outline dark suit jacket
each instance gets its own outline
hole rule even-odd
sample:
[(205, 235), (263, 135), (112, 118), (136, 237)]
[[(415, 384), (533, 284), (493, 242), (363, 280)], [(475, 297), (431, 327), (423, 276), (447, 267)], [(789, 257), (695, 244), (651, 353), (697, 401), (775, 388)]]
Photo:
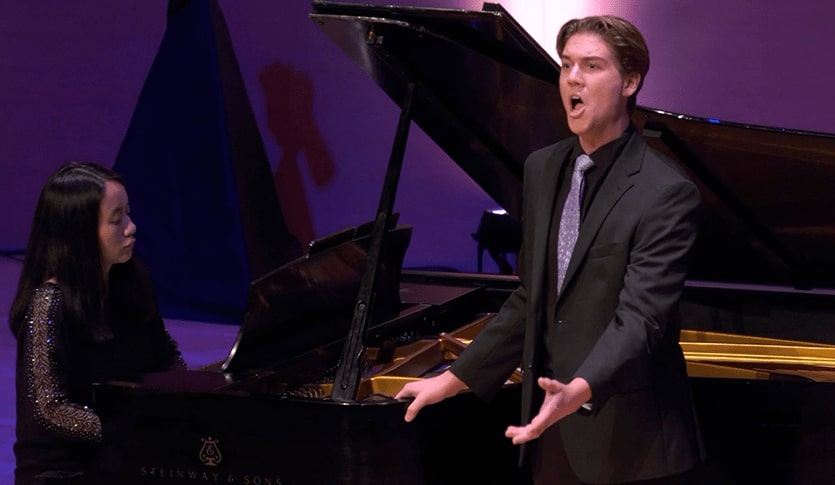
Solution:
[(545, 343), (547, 251), (555, 251), (548, 243), (559, 174), (575, 140), (565, 140), (531, 154), (525, 165), (523, 217), (523, 243), (519, 258), (520, 285), (491, 322), (452, 366), (452, 371), (478, 395), (490, 399), (520, 362), (524, 371), (522, 422), (527, 423), (538, 411), (542, 396), (535, 379), (543, 374), (543, 357), (548, 353), (554, 378), (567, 382), (577, 376), (585, 378), (592, 388), (592, 412), (588, 415), (575, 413), (558, 422), (568, 458), (576, 475), (585, 482), (608, 483), (645, 479), (683, 472), (697, 465), (703, 457), (682, 352), (678, 343), (680, 328), (678, 302), (696, 232), (699, 197), (697, 188), (667, 158), (649, 147), (636, 129), (604, 180), (583, 219), (563, 290), (557, 299), (551, 341)]

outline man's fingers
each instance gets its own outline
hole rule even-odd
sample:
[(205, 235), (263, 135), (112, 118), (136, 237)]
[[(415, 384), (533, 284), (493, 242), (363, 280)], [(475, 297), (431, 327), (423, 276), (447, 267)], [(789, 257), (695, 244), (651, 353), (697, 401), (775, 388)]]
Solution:
[(422, 407), (423, 407), (417, 399), (408, 406), (405, 414), (405, 418), (404, 418), (406, 422), (411, 422), (415, 418)]
[(525, 427), (513, 426), (508, 426), (505, 432), (505, 436), (509, 438), (513, 438), (521, 434), (524, 428)]
[(509, 426), (504, 433), (507, 438), (511, 438), (513, 444), (519, 444), (527, 442), (537, 438), (540, 435), (534, 431), (531, 425), (522, 427), (514, 426)]
[(563, 384), (556, 380), (543, 377), (538, 378), (538, 385), (544, 390), (550, 392), (557, 392), (561, 390), (564, 386)]
[(524, 426), (509, 426), (505, 432), (505, 436), (511, 439), (514, 444), (521, 444), (539, 438), (546, 428), (550, 426), (562, 417), (560, 393), (564, 391), (566, 386), (557, 380), (541, 377), (537, 381), (540, 387), (547, 392), (546, 396), (539, 413), (534, 417), (528, 425)]

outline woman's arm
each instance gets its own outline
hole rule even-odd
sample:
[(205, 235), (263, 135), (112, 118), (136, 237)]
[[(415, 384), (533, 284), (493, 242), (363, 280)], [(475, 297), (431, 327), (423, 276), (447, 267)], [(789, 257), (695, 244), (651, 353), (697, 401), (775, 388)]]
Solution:
[(62, 299), (60, 290), (51, 286), (46, 286), (34, 291), (29, 317), (26, 323), (24, 349), (24, 375), (27, 390), (25, 398), (26, 404), (32, 407), (35, 420), (48, 430), (72, 441), (97, 442), (101, 440), (101, 423), (98, 416), (88, 407), (73, 402), (68, 398), (66, 388), (67, 381), (66, 350), (59, 336), (59, 328), (62, 318)]

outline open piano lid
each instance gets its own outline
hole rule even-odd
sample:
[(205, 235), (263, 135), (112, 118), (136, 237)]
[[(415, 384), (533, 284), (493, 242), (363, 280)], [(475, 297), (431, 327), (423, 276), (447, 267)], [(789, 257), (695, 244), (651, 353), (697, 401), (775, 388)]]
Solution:
[(475, 181), (500, 205), (517, 217), (521, 208), (521, 185), (523, 164), (532, 147), (544, 146), (569, 133), (559, 98), (557, 65), (499, 5), (486, 4), (483, 11), (356, 5), (314, 2), (311, 17), (399, 106), (404, 98), (407, 83), (414, 82), (418, 86), (412, 104), (412, 120), (429, 136)]
[(650, 144), (679, 160), (699, 186), (702, 198), (703, 215), (690, 274), (691, 281), (753, 285), (757, 287), (771, 287), (776, 291), (809, 291), (835, 295), (835, 164), (835, 135), (751, 125), (703, 119), (641, 108), (632, 117)]
[[(482, 11), (314, 2), (310, 17), (399, 105), (409, 81), (418, 85), (412, 108), (413, 120), (491, 197), (516, 218), (520, 214), (523, 165), (528, 154), (569, 135), (558, 89), (559, 66), (500, 5), (485, 3)], [(835, 282), (835, 135), (823, 134), (709, 120), (639, 107), (632, 118), (650, 144), (679, 160), (698, 185), (702, 194), (704, 215), (690, 277), (691, 283), (769, 286), (782, 290), (834, 290)]]

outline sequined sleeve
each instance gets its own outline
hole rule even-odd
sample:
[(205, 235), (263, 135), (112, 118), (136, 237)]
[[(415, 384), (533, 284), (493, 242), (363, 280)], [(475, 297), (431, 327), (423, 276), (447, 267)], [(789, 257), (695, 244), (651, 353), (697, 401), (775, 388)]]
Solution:
[(26, 354), (26, 371), (27, 399), (33, 408), (35, 419), (47, 429), (67, 439), (78, 441), (96, 442), (101, 440), (101, 423), (99, 417), (89, 408), (70, 401), (67, 396), (64, 377), (66, 370), (61, 353), (63, 349), (58, 340), (62, 302), (60, 290), (50, 285), (46, 285), (35, 291), (27, 320), (25, 348)]
[(160, 346), (164, 349), (163, 354), (165, 357), (164, 361), (165, 365), (165, 370), (188, 370), (188, 366), (183, 356), (178, 347), (177, 343), (169, 333), (163, 329), (164, 336)]
[(169, 370), (188, 370), (188, 365), (178, 347), (177, 343), (170, 334), (166, 331), (168, 340), (169, 340), (169, 345), (173, 347), (173, 355), (172, 361), (169, 367)]
[(154, 317), (148, 321), (142, 326), (147, 335), (149, 344), (147, 351), (152, 352), (154, 356), (154, 363), (152, 369), (145, 369), (152, 371), (175, 370), (187, 370), (188, 366), (182, 354), (176, 341), (168, 331), (161, 315), (157, 312)]

